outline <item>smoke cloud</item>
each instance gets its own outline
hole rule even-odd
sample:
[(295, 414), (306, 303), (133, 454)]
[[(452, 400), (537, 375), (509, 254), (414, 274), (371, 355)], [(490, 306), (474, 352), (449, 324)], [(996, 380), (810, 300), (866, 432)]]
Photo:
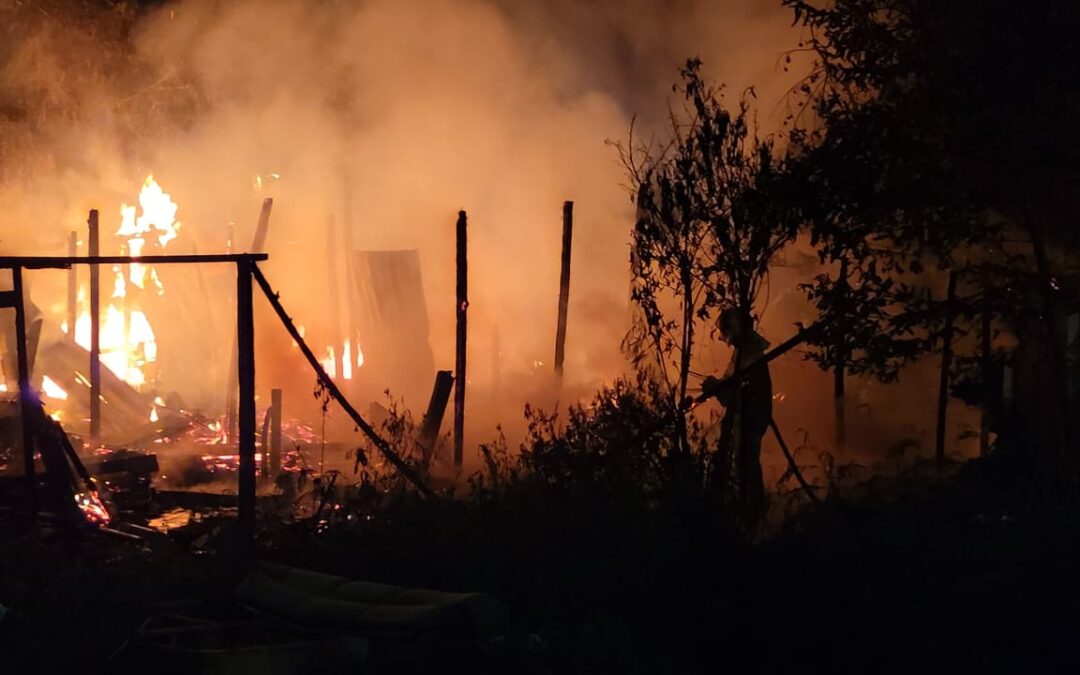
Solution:
[[(567, 359), (568, 389), (583, 394), (625, 368), (618, 346), (628, 319), (627, 240), (633, 213), (616, 153), (605, 141), (624, 139), (634, 117), (640, 134), (663, 133), (672, 86), (686, 57), (701, 56), (710, 80), (726, 83), (730, 98), (755, 85), (763, 129), (776, 128), (793, 75), (781, 67), (782, 54), (798, 41), (787, 12), (776, 3), (757, 0), (491, 1), (181, 0), (138, 11), (64, 2), (4, 3), (5, 41), (0, 53), (0, 117), (1, 179), (0, 248), (11, 254), (60, 254), (68, 230), (84, 231), (87, 209), (100, 208), (106, 233), (118, 226), (120, 202), (134, 203), (142, 178), (151, 171), (179, 205), (182, 228), (173, 250), (205, 253), (248, 248), (262, 198), (276, 199), (267, 242), (267, 274), (316, 347), (330, 343), (334, 308), (328, 298), (327, 219), (352, 223), (348, 236), (355, 249), (418, 249), (437, 368), (453, 366), (454, 275), (453, 228), (458, 208), (469, 211), (471, 382), (481, 400), (499, 368), (506, 387), (493, 415), (471, 426), (478, 439), (488, 438), (499, 415), (518, 416), (518, 402), (546, 387), (533, 373), (550, 371), (556, 321), (562, 201), (575, 201), (575, 234)], [(220, 405), (226, 380), (234, 282), (230, 269), (162, 269), (166, 294), (149, 313), (159, 335), (162, 386), (203, 407)], [(259, 390), (310, 385), (275, 320), (262, 312), (258, 338)], [(63, 274), (33, 274), (34, 299), (56, 325), (63, 317)], [(413, 410), (422, 410), (431, 383), (387, 380), (367, 383), (373, 393), (387, 387), (406, 396)], [(500, 356), (490, 356), (497, 333)]]

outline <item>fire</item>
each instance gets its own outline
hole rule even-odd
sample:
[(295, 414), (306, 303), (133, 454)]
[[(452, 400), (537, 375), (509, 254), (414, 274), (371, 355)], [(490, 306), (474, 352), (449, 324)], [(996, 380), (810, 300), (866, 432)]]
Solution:
[[(145, 291), (149, 283), (158, 296), (164, 293), (164, 287), (154, 268), (140, 263), (114, 267), (113, 291), (102, 320), (100, 332), (101, 362), (120, 378), (137, 388), (148, 382), (147, 366), (157, 361), (157, 347), (155, 333), (144, 311), (139, 308), (139, 291)], [(150, 174), (145, 180), (138, 199), (139, 206), (121, 204), (121, 224), (116, 234), (122, 238), (121, 253), (135, 257), (145, 255), (147, 246), (163, 249), (178, 236), (181, 223), (176, 218), (178, 207)], [(75, 342), (87, 350), (91, 346), (91, 319), (88, 311), (83, 311), (75, 322)], [(85, 303), (85, 288), (79, 288), (79, 303)]]
[(46, 397), (56, 400), (67, 400), (68, 396), (67, 392), (63, 389), (53, 380), (49, 376), (44, 376), (42, 382), (42, 386), (41, 388)]
[(321, 365), (331, 379), (335, 379), (337, 376), (337, 369), (336, 364), (335, 351), (333, 346), (328, 346), (326, 349), (326, 356), (321, 361)]
[(351, 353), (351, 345), (350, 341), (346, 340), (343, 346), (342, 355), (342, 377), (346, 380), (351, 380), (353, 375), (353, 365)]
[(82, 512), (87, 521), (93, 524), (100, 525), (106, 525), (110, 522), (111, 518), (99, 496), (95, 491), (76, 493), (75, 500), (77, 506)]

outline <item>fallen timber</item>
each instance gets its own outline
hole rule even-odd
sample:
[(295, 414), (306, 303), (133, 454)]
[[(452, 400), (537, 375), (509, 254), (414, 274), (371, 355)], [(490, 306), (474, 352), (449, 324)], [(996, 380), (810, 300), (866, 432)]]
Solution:
[(316, 373), (320, 383), (330, 397), (334, 399), (350, 417), (361, 431), (367, 436), (383, 455), (423, 496), (434, 498), (435, 494), (431, 489), (420, 477), (393, 449), (359, 413), (346, 398), (322, 366), (319, 360), (306, 343), (267, 280), (257, 265), (251, 264), (251, 273), (290, 335)]

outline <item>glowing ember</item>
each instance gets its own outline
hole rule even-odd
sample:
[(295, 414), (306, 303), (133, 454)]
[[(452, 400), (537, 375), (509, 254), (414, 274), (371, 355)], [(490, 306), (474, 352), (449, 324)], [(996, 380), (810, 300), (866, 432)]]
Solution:
[(149, 420), (151, 423), (155, 423), (159, 421), (159, 417), (158, 410), (156, 406), (151, 408), (151, 412), (149, 416)]
[(67, 392), (60, 387), (54, 380), (47, 376), (44, 376), (42, 382), (42, 391), (46, 397), (56, 400), (67, 400), (68, 396)]
[(98, 494), (92, 491), (75, 494), (75, 500), (76, 504), (88, 522), (97, 525), (107, 525), (111, 519), (109, 514)]

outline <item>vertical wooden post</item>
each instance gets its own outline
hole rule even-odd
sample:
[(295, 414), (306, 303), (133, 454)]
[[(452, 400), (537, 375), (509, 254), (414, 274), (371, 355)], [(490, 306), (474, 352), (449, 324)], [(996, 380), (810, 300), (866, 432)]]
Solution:
[(357, 295), (357, 283), (354, 264), (354, 233), (350, 164), (346, 161), (342, 166), (341, 178), (343, 191), (342, 196), (342, 246), (345, 258), (344, 270), (345, 282), (345, 296), (349, 337), (352, 345), (351, 354), (353, 372), (356, 373), (357, 356), (360, 350), (361, 335), (360, 322), (357, 312), (359, 301)]
[(839, 337), (834, 346), (836, 359), (833, 365), (834, 387), (835, 439), (838, 449), (842, 449), (846, 442), (846, 389), (845, 384), (846, 368), (848, 357), (846, 345), (847, 336), (845, 325), (845, 321), (848, 310), (847, 303), (848, 277), (848, 261), (845, 257), (841, 262), (841, 267), (838, 280), (838, 289), (841, 294), (840, 303), (841, 315), (837, 331)]
[[(100, 270), (98, 265), (92, 264), (90, 268), (90, 319), (91, 323), (90, 372), (90, 399), (89, 403), (90, 421), (90, 440), (95, 443), (100, 442), (101, 430), (101, 376), (100, 351)], [(89, 212), (88, 224), (89, 228), (88, 251), (91, 257), (100, 256), (99, 214), (95, 208)]]
[(940, 462), (945, 459), (945, 442), (948, 400), (949, 396), (949, 374), (952, 358), (952, 340), (956, 286), (956, 275), (955, 271), (950, 271), (947, 290), (945, 322), (942, 337), (942, 360), (940, 378), (936, 431), (935, 459)]
[(456, 341), (454, 426), (454, 467), (459, 470), (463, 464), (465, 400), (466, 390), (467, 342), (467, 312), (468, 306), (467, 277), (467, 214), (464, 210), (459, 212), (456, 228)]
[[(78, 293), (78, 277), (77, 266), (73, 265), (68, 269), (67, 290), (67, 322), (68, 328), (67, 337), (69, 342), (74, 343), (76, 336), (77, 311)], [(78, 233), (73, 231), (69, 233), (68, 248), (68, 256), (73, 257), (77, 256), (78, 240)]]
[(255, 442), (256, 428), (254, 340), (251, 261), (237, 262), (237, 330), (239, 397), (239, 471), (238, 537), (242, 547), (250, 548), (254, 533), (255, 511)]
[(573, 201), (565, 201), (563, 207), (563, 225), (561, 263), (560, 285), (557, 328), (555, 351), (555, 372), (560, 381), (563, 376), (568, 307), (568, 301), (570, 282), (573, 219)]
[(34, 462), (34, 431), (33, 424), (34, 406), (39, 404), (36, 396), (31, 388), (27, 344), (27, 334), (22, 267), (12, 267), (12, 273), (15, 314), (16, 343), (21, 426), (25, 474), (28, 485), (31, 514), (37, 513), (36, 493), (36, 482)]
[(491, 354), (492, 386), (492, 399), (496, 410), (500, 409), (502, 392), (501, 387), (502, 382), (501, 375), (501, 340), (498, 325), (493, 326)]
[(271, 428), (269, 453), (270, 457), (269, 474), (272, 478), (277, 476), (281, 470), (282, 459), (281, 455), (282, 445), (282, 389), (271, 389)]
[(990, 379), (990, 373), (992, 366), (992, 319), (989, 296), (989, 276), (984, 270), (983, 277), (983, 294), (980, 331), (981, 345), (981, 353), (980, 358), (983, 384), (979, 444), (980, 456), (986, 456), (989, 449), (989, 442), (991, 407), (994, 395)]
[[(230, 358), (229, 378), (226, 399), (226, 439), (230, 446), (236, 442), (237, 408), (238, 367), (237, 363), (238, 339), (234, 335), (234, 343)], [(263, 201), (256, 227), (254, 238), (249, 253), (259, 253), (263, 252), (268, 231), (269, 220), (273, 205), (273, 198), (267, 197)], [(232, 253), (235, 247), (235, 225), (230, 222), (229, 231), (228, 252)]]
[[(329, 274), (329, 290), (331, 306), (331, 328), (333, 335), (330, 344), (334, 346), (335, 370), (336, 375), (340, 380), (344, 380), (344, 347), (341, 341), (343, 337), (339, 283), (339, 271), (337, 261), (340, 254), (335, 228), (335, 221), (333, 215), (328, 215), (327, 220), (327, 235), (326, 239), (327, 251), (326, 263)], [(355, 352), (351, 352), (350, 357), (355, 364)]]

